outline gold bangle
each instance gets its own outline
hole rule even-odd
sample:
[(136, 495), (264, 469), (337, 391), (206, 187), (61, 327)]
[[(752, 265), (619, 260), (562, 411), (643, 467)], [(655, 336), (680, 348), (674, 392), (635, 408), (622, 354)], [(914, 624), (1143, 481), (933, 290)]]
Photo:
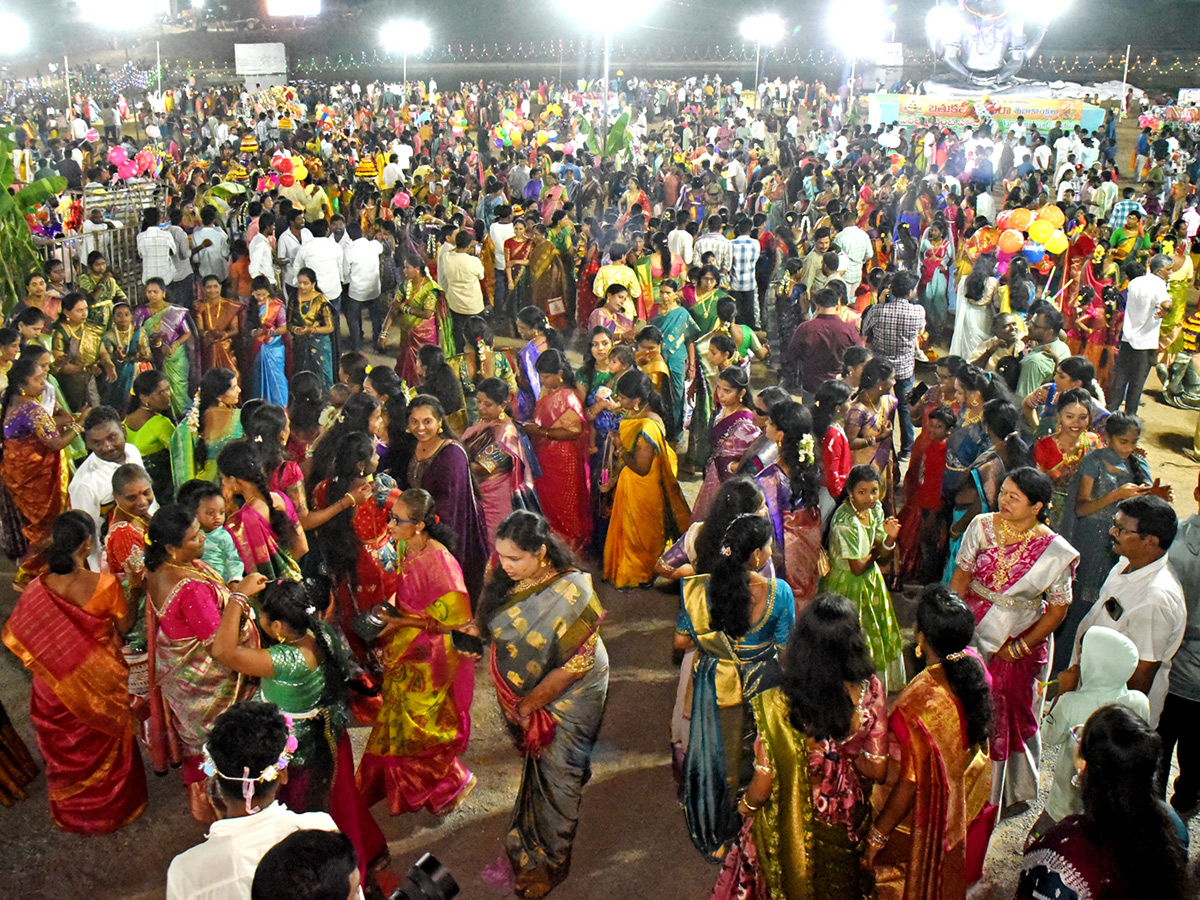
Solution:
[(759, 811), (762, 807), (762, 805), (757, 806), (751, 805), (744, 795), (739, 800), (740, 805), (745, 808), (746, 811), (751, 813)]
[(767, 775), (773, 775), (773, 768), (768, 765), (762, 765), (756, 761), (754, 764), (754, 769), (757, 773)]
[(349, 493), (344, 495), (343, 499), (349, 501), (349, 507), (354, 509), (357, 505), (357, 500)]

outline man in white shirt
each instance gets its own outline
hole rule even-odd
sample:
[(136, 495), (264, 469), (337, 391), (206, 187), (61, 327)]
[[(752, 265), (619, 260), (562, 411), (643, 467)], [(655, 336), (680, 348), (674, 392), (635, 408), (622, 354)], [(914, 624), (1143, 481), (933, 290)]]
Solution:
[(85, 238), (80, 242), (79, 259), (84, 263), (92, 251), (99, 251), (107, 258), (112, 258), (112, 237), (107, 233), (113, 230), (121, 229), (123, 225), (120, 221), (105, 217), (103, 209), (99, 207), (93, 207), (90, 211), (88, 220), (82, 222), (81, 231)]
[[(167, 871), (166, 900), (249, 900), (256, 868), (266, 852), (288, 835), (301, 830), (338, 831), (333, 819), (325, 812), (295, 813), (276, 800), (277, 791), (287, 780), (287, 768), (278, 769), (278, 761), (285, 757), (285, 747), (290, 731), (277, 707), (270, 703), (239, 702), (218, 717), (205, 745), (207, 759), (211, 761), (215, 789), (209, 794), (217, 798), (219, 819), (210, 826), (205, 841), (175, 857)], [(243, 772), (249, 770), (253, 792), (248, 800), (243, 794)]]
[[(100, 538), (101, 524), (113, 507), (112, 475), (119, 467), (126, 464), (143, 465), (141, 451), (127, 442), (121, 416), (115, 409), (107, 406), (98, 406), (90, 411), (83, 424), (85, 445), (91, 453), (77, 469), (69, 484), (68, 493), (71, 508), (85, 512), (94, 520), (96, 532), (89, 560), (92, 571), (99, 571), (103, 544)], [(151, 513), (158, 508), (155, 503), (151, 508)]]
[(1138, 648), (1139, 664), (1126, 686), (1146, 693), (1150, 700), (1151, 726), (1156, 726), (1166, 696), (1172, 660), (1182, 641), (1187, 619), (1183, 589), (1166, 555), (1178, 530), (1177, 516), (1169, 503), (1141, 488), (1136, 495), (1120, 501), (1109, 532), (1114, 550), (1120, 558), (1101, 587), (1097, 601), (1080, 622), (1074, 641), (1071, 667), (1060, 674), (1059, 690), (1074, 690), (1078, 685), (1080, 644), (1088, 629), (1094, 625), (1110, 628), (1128, 637)]
[(193, 248), (192, 252), (196, 259), (198, 274), (202, 280), (211, 275), (223, 282), (228, 278), (229, 266), (229, 239), (225, 232), (216, 226), (217, 212), (216, 207), (206, 206), (201, 211), (202, 227), (193, 232), (192, 238)]
[(298, 270), (296, 260), (302, 245), (312, 239), (312, 233), (305, 225), (303, 209), (291, 209), (287, 226), (276, 240), (275, 254), (280, 266), (282, 281), (289, 300), (294, 300), (296, 293), (296, 281)]
[(691, 266), (693, 257), (694, 236), (687, 229), (686, 215), (681, 214), (678, 218), (675, 227), (668, 233), (668, 248), (673, 256), (679, 256), (683, 261), (685, 267)]
[(484, 312), (482, 284), (485, 274), (483, 264), (471, 251), (473, 235), (464, 228), (455, 235), (455, 251), (449, 254), (444, 262), (444, 272), (439, 273), (439, 280), (446, 296), (447, 305), (451, 314), (456, 351), (461, 351), (463, 344), (463, 329), (466, 319)]
[(846, 259), (845, 278), (850, 293), (846, 301), (851, 304), (854, 302), (854, 292), (864, 277), (864, 268), (873, 251), (873, 245), (867, 233), (855, 224), (854, 215), (848, 212), (843, 212), (835, 224), (838, 229), (837, 235), (833, 240), (833, 247)]
[(710, 252), (714, 253), (714, 265), (722, 275), (728, 275), (731, 270), (733, 261), (733, 252), (732, 243), (721, 231), (722, 223), (720, 217), (714, 215), (708, 217), (706, 224), (706, 232), (694, 241), (694, 256), (702, 259), (705, 253)]
[(493, 305), (502, 310), (507, 290), (506, 268), (503, 243), (514, 236), (515, 232), (512, 220), (514, 210), (510, 204), (504, 204), (496, 208), (495, 214), (497, 219), (489, 228), (489, 234), (493, 247), (493, 259), (495, 274)]
[(1035, 168), (1040, 172), (1045, 172), (1049, 169), (1051, 161), (1051, 151), (1044, 141), (1039, 139), (1032, 153), (1032, 161)]
[(311, 268), (316, 275), (318, 289), (328, 300), (335, 313), (335, 331), (337, 327), (336, 321), (342, 310), (343, 256), (341, 248), (329, 234), (327, 221), (317, 220), (308, 225), (313, 238), (302, 245), (296, 259), (296, 269)]
[(153, 277), (161, 278), (166, 284), (170, 284), (175, 278), (175, 259), (177, 252), (176, 243), (174, 237), (158, 225), (158, 210), (146, 210), (144, 222), (146, 227), (138, 235), (136, 241), (138, 253), (142, 260), (142, 283), (146, 284)]
[(1108, 409), (1115, 412), (1124, 403), (1124, 412), (1133, 414), (1137, 412), (1147, 376), (1158, 354), (1160, 319), (1173, 306), (1166, 287), (1167, 280), (1178, 263), (1170, 256), (1159, 253), (1150, 258), (1147, 274), (1129, 281), (1125, 316), (1116, 361), (1113, 368), (1112, 384), (1108, 394)]
[(362, 307), (366, 306), (370, 315), (376, 342), (381, 331), (382, 321), (381, 311), (377, 310), (381, 287), (380, 269), (383, 244), (364, 235), (356, 223), (348, 228), (348, 233), (353, 232), (353, 237), (344, 250), (346, 277), (349, 285), (345, 312), (350, 332), (350, 350), (362, 350)]
[(258, 232), (251, 241), (248, 248), (249, 275), (252, 279), (259, 276), (263, 276), (269, 279), (273, 285), (277, 283), (274, 262), (274, 258), (270, 238), (274, 235), (275, 225), (275, 217), (273, 213), (265, 212), (258, 219), (259, 228)]
[(384, 168), (381, 176), (385, 190), (391, 191), (403, 176), (403, 170), (398, 161), (398, 155), (395, 153), (391, 153), (387, 164)]

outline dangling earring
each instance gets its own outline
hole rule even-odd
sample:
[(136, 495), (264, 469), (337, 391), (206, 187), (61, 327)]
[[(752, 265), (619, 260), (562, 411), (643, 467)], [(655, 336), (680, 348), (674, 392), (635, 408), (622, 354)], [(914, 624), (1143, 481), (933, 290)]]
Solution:
[(920, 643), (917, 643), (914, 648), (914, 656), (918, 659), (922, 659), (924, 654)]

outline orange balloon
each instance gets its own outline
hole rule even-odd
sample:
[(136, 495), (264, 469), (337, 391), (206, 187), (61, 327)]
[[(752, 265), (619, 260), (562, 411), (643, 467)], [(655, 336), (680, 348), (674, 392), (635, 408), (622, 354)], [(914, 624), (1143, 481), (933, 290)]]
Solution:
[(1034, 215), (1030, 210), (1022, 208), (1020, 209), (1012, 210), (1009, 221), (1011, 228), (1022, 232), (1026, 231), (1034, 220)]
[(1001, 234), (999, 240), (999, 250), (1012, 254), (1020, 252), (1024, 245), (1025, 238), (1021, 231), (1011, 228)]
[(1043, 208), (1038, 212), (1038, 219), (1047, 221), (1056, 229), (1060, 228), (1065, 222), (1065, 215), (1059, 207), (1051, 205)]

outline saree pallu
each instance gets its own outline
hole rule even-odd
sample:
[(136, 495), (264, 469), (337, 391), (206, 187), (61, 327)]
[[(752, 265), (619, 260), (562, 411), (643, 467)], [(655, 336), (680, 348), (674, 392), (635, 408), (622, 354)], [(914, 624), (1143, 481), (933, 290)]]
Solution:
[[(381, 709), (370, 734), (356, 775), (360, 792), (369, 806), (386, 797), (391, 815), (427, 809), (436, 814), (445, 811), (466, 787), (473, 776), (458, 758), (466, 749), (470, 733), (470, 709), (474, 687), (474, 660), (459, 656), (448, 634), (431, 634), (420, 628), (401, 628), (379, 652), (384, 671)], [(427, 616), (450, 628), (466, 624), (472, 616), (461, 569), (449, 550), (428, 548), (404, 560), (396, 577), (396, 593), (392, 602), (400, 616)]]
[(536, 362), (542, 351), (534, 341), (530, 341), (517, 353), (518, 382), (522, 384), (518, 391), (517, 400), (517, 419), (523, 423), (532, 419), (540, 394), (540, 376), (535, 367)]
[(621, 420), (618, 431), (621, 450), (634, 454), (639, 439), (647, 442), (655, 449), (655, 458), (648, 473), (643, 476), (626, 467), (618, 474), (613, 504), (603, 555), (605, 580), (619, 588), (645, 584), (653, 579), (655, 564), (665, 548), (686, 531), (690, 523), (688, 506), (677, 480), (677, 459), (661, 424), (650, 418)]
[(823, 567), (828, 567), (828, 561), (825, 557), (820, 511), (818, 507), (807, 508), (803, 506), (790, 507), (790, 503), (782, 509), (784, 578), (792, 589), (798, 612), (816, 596)]
[(551, 326), (563, 333), (567, 330), (568, 323), (566, 302), (567, 284), (566, 267), (554, 244), (546, 239), (535, 239), (535, 245), (530, 256), (530, 263), (526, 268), (529, 280), (529, 302), (544, 311)]
[[(498, 696), (526, 697), (548, 673), (559, 667), (586, 673), (541, 710), (553, 723), (553, 737), (539, 750), (525, 750), (521, 782), (506, 838), (506, 847), (518, 890), (551, 889), (567, 877), (583, 788), (591, 776), (591, 754), (601, 724), (609, 680), (608, 655), (598, 629), (604, 614), (589, 574), (572, 571), (526, 588), (518, 585), (484, 623), (490, 640), (493, 678), (498, 684)], [(518, 740), (523, 736), (510, 725), (511, 736)]]
[(461, 439), (472, 461), (478, 463), (491, 473), (477, 481), (487, 534), (488, 549), (494, 548), (496, 530), (505, 517), (513, 511), (513, 494), (524, 488), (532, 489), (529, 468), (520, 434), (513, 423), (507, 418), (494, 423), (479, 421), (463, 432)]
[(66, 506), (68, 472), (60, 451), (49, 449), (44, 441), (56, 439), (58, 433), (50, 417), (40, 405), (29, 404), (12, 416), (3, 426), (4, 437), (3, 458), (0, 462), (0, 477), (22, 521), (21, 533), (28, 545), (20, 561), (14, 583), (20, 588), (47, 570), (43, 552), (49, 545), (54, 521)]
[(583, 409), (574, 390), (562, 387), (538, 400), (533, 421), (541, 427), (551, 428), (569, 411), (573, 411), (585, 425), (582, 433), (575, 439), (563, 441), (542, 438), (535, 442), (535, 451), (542, 474), (534, 482), (546, 518), (552, 530), (577, 550), (587, 547), (592, 534), (593, 526), (590, 503), (587, 424)]
[(214, 368), (226, 368), (235, 372), (239, 371), (233, 348), (233, 338), (210, 342), (203, 341), (203, 332), (212, 331), (226, 331), (238, 323), (241, 308), (238, 303), (222, 299), (214, 306), (207, 303), (200, 305), (195, 314), (198, 328), (201, 333), (200, 344), (200, 353), (201, 373), (206, 372)]
[[(877, 900), (938, 900), (965, 897), (967, 887), (979, 879), (995, 817), (995, 806), (989, 802), (991, 771), (985, 748), (965, 746), (964, 713), (955, 693), (928, 669), (916, 676), (897, 698), (889, 723), (894, 742), (907, 746), (909, 766), (899, 777), (917, 785), (913, 809), (899, 824), (874, 863)], [(886, 793), (876, 798), (877, 810), (886, 803)]]
[(689, 737), (684, 763), (684, 807), (692, 843), (713, 862), (722, 859), (740, 824), (735, 797), (752, 778), (753, 744), (756, 728), (750, 701), (762, 691), (779, 686), (782, 674), (777, 652), (786, 642), (795, 620), (794, 600), (786, 583), (773, 578), (765, 612), (746, 634), (736, 639), (712, 628), (709, 601), (709, 576), (692, 576), (682, 581), (683, 606), (675, 631), (688, 636), (698, 649), (694, 663)]
[[(259, 572), (270, 582), (278, 580), (301, 581), (300, 567), (287, 549), (282, 547), (268, 520), (249, 504), (244, 504), (229, 518), (224, 527), (232, 537), (246, 573)], [(293, 514), (290, 500), (285, 499), (290, 518)]]
[(655, 320), (654, 324), (662, 331), (664, 337), (662, 353), (670, 372), (672, 389), (676, 402), (673, 412), (674, 429), (677, 433), (683, 428), (686, 391), (687, 342), (701, 334), (688, 311), (677, 306)]
[(198, 468), (195, 450), (199, 437), (198, 430), (203, 424), (194, 423), (191, 415), (186, 416), (175, 429), (170, 440), (170, 453), (172, 476), (176, 486), (180, 486), (193, 479), (215, 482), (219, 481), (217, 458), (221, 450), (231, 442), (244, 436), (240, 417), (240, 410), (234, 409), (226, 428), (221, 434), (205, 442), (205, 458)]
[[(154, 367), (166, 375), (172, 391), (172, 412), (178, 419), (191, 404), (193, 398), (191, 387), (196, 367), (193, 344), (196, 338), (195, 329), (186, 310), (180, 307), (169, 305), (157, 313), (150, 315), (148, 307), (139, 308), (138, 317), (143, 323), (152, 354)], [(192, 340), (175, 347), (170, 347), (188, 333), (192, 333)], [(158, 337), (162, 342), (156, 347), (150, 337)]]
[[(859, 838), (853, 841), (846, 825), (828, 823), (819, 818), (813, 806), (812, 776), (808, 756), (807, 739), (791, 727), (787, 700), (779, 689), (762, 691), (750, 701), (752, 712), (775, 773), (769, 798), (752, 818), (747, 819), (738, 841), (726, 861), (726, 869), (738, 858), (747, 859), (748, 889), (741, 894), (749, 900), (864, 900), (872, 895), (872, 877), (862, 865), (870, 819), (870, 804), (861, 801), (850, 814), (850, 824)], [(724, 870), (711, 900), (734, 900), (740, 896), (725, 887), (729, 882)]]
[(462, 445), (455, 441), (447, 441), (430, 460), (419, 462), (414, 456), (410, 469), (410, 486), (423, 488), (434, 498), (436, 511), (441, 520), (455, 535), (458, 541), (457, 558), (461, 564), (465, 585), (473, 603), (480, 597), (489, 555), (484, 517), (478, 492), (471, 474), (468, 456)]
[[(857, 401), (852, 402), (846, 416), (846, 427), (856, 427), (860, 437), (878, 438), (886, 426), (894, 422), (899, 400), (892, 394), (886, 394), (880, 398), (877, 408), (872, 409)], [(895, 493), (894, 489), (893, 442), (889, 439), (871, 447), (850, 451), (854, 464), (869, 464), (881, 475), (881, 488), (880, 495), (885, 509), (890, 515), (894, 511)]]
[(54, 593), (38, 579), (25, 588), (3, 631), (3, 641), (33, 675), (30, 714), (45, 763), (51, 815), (59, 829), (86, 834), (110, 833), (137, 818), (146, 807), (146, 785), (127, 688), (128, 668), (120, 654), (113, 619), (124, 614), (127, 604), (116, 577), (101, 574), (94, 597), (82, 608)]
[(400, 324), (404, 334), (397, 356), (395, 368), (403, 381), (409, 385), (417, 385), (423, 380), (418, 372), (418, 352), (423, 345), (439, 345), (439, 331), (437, 311), (440, 290), (437, 284), (428, 279), (420, 288), (413, 291), (410, 284), (404, 287), (405, 303), (432, 314), (427, 319), (409, 313), (403, 316)]
[(746, 451), (761, 434), (760, 429), (753, 424), (753, 415), (749, 410), (740, 409), (714, 421), (711, 430), (710, 437), (712, 453), (705, 467), (704, 479), (694, 506), (693, 514), (696, 519), (703, 520), (722, 483), (731, 477), (730, 465), (741, 460)]
[[(151, 660), (151, 743), (155, 750), (155, 769), (161, 773), (166, 771), (166, 756), (158, 757), (159, 749), (165, 743), (182, 758), (184, 785), (202, 785), (205, 777), (200, 765), (203, 745), (217, 718), (239, 701), (250, 699), (256, 687), (256, 680), (225, 667), (213, 658), (210, 651), (211, 639), (204, 640), (194, 635), (171, 638), (157, 624), (174, 603), (187, 600), (211, 605), (220, 613), (230, 600), (230, 592), (218, 574), (202, 562), (196, 562), (197, 575), (178, 582), (159, 608), (152, 600), (147, 605)], [(242, 617), (237, 643), (242, 647), (257, 648), (260, 642), (258, 629), (252, 617)], [(163, 709), (154, 702), (160, 697), (170, 719), (158, 721)], [(193, 796), (193, 815), (197, 812)]]
[(308, 328), (334, 326), (334, 332), (327, 334), (311, 334), (297, 335), (292, 332), (293, 348), (293, 372), (311, 371), (320, 376), (324, 390), (328, 390), (336, 380), (333, 351), (333, 339), (336, 334), (336, 324), (330, 303), (324, 295), (318, 293), (306, 308), (301, 301), (297, 301), (290, 316), (292, 326)]

